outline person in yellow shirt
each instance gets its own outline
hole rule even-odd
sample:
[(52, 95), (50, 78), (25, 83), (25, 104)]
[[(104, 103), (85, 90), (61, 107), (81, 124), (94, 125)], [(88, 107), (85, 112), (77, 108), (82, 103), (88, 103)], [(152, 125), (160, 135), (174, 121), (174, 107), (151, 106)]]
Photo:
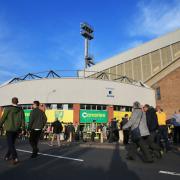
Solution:
[(162, 111), (164, 110), (160, 109), (162, 108), (158, 106), (156, 108), (157, 112), (156, 112), (158, 120), (159, 130), (159, 136), (160, 134), (159, 141), (160, 145), (162, 140), (163, 142), (164, 140), (165, 146), (165, 150), (168, 151), (170, 150), (170, 146), (168, 138), (168, 128), (166, 124), (167, 118), (166, 113)]
[(167, 121), (166, 117), (166, 113), (161, 110), (163, 109), (158, 108), (156, 113), (158, 118), (158, 122), (159, 126), (166, 126), (166, 119)]

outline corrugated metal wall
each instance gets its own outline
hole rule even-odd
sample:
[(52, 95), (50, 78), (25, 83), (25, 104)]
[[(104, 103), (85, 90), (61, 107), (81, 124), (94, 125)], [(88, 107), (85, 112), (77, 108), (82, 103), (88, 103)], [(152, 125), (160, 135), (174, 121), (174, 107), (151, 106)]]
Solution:
[[(164, 68), (168, 66), (173, 60), (180, 56), (180, 42), (178, 42), (176, 43), (171, 45), (155, 51), (145, 55), (131, 60), (126, 62), (102, 71), (103, 72), (107, 73), (108, 76), (110, 80), (113, 80), (119, 77), (120, 76), (126, 75), (127, 77), (140, 81), (145, 81), (151, 77), (152, 76), (156, 74)], [(94, 75), (92, 75), (89, 77), (94, 77)], [(96, 76), (97, 78), (97, 73)]]

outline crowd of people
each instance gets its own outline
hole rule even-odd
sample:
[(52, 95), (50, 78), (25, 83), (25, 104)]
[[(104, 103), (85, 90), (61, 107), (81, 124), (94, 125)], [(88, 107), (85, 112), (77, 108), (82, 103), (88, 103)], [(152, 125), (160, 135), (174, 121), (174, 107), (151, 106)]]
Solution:
[[(55, 139), (59, 148), (62, 141), (72, 142), (73, 141), (80, 141), (85, 142), (90, 139), (93, 143), (97, 139), (111, 143), (120, 141), (121, 132), (123, 132), (123, 143), (127, 150), (127, 160), (135, 160), (138, 153), (141, 154), (144, 162), (153, 162), (155, 158), (162, 158), (162, 154), (171, 150), (169, 138), (170, 133), (174, 144), (180, 144), (180, 110), (174, 114), (168, 121), (165, 112), (159, 107), (153, 108), (147, 104), (143, 106), (138, 102), (133, 103), (133, 110), (130, 117), (126, 113), (120, 122), (114, 118), (107, 124), (104, 123), (98, 124), (95, 119), (89, 124), (75, 124), (71, 123), (65, 124), (56, 117), (53, 123), (47, 125), (47, 118), (44, 111), (40, 107), (40, 101), (33, 101), (33, 109), (30, 114), (29, 123), (25, 123), (25, 116), (22, 108), (18, 104), (18, 98), (14, 97), (12, 100), (12, 105), (4, 108), (4, 112), (0, 121), (0, 128), (2, 134), (2, 128), (6, 131), (8, 150), (4, 158), (7, 162), (12, 158), (13, 164), (17, 164), (19, 161), (15, 146), (16, 138), (20, 137), (23, 141), (29, 138), (29, 142), (32, 148), (32, 153), (31, 158), (36, 158), (39, 152), (38, 143), (41, 138), (48, 141), (49, 146), (55, 146)], [(173, 131), (169, 133), (169, 127), (173, 126)]]
[[(127, 155), (127, 159), (131, 160), (135, 160), (138, 153), (137, 154), (138, 148), (142, 154), (142, 158), (144, 162), (148, 162), (149, 163), (154, 162), (155, 158), (160, 159), (158, 158), (162, 158), (162, 156), (163, 152), (167, 152), (171, 150), (171, 148), (168, 135), (168, 124), (174, 126), (173, 138), (173, 142), (176, 144), (180, 144), (180, 112), (174, 114), (168, 121), (166, 115), (161, 108), (160, 106), (156, 107), (156, 109), (152, 107), (147, 104), (143, 106), (138, 102), (133, 103), (133, 111), (130, 120), (122, 121), (122, 127), (124, 134), (125, 138), (124, 139), (124, 144), (126, 144), (127, 150), (128, 151)], [(128, 139), (130, 134), (131, 140), (129, 143)]]

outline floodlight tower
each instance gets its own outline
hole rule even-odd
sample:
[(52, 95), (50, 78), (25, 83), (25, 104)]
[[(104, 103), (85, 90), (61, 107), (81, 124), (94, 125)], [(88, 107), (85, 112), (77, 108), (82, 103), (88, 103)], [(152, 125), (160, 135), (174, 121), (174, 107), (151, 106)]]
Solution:
[(88, 48), (89, 50), (89, 41), (93, 39), (94, 39), (93, 33), (94, 31), (93, 29), (89, 24), (85, 23), (81, 23), (81, 34), (85, 39), (85, 68), (90, 67), (92, 65), (94, 65), (93, 58), (90, 56), (89, 55)]

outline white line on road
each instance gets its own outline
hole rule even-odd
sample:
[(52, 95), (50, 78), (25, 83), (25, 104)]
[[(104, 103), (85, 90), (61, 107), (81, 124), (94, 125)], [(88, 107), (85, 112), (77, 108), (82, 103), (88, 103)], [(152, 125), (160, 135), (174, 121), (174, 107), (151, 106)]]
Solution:
[[(54, 157), (55, 158), (64, 159), (76, 161), (83, 162), (84, 160), (83, 159), (79, 159), (67, 157), (55, 155), (42, 153), (37, 153), (44, 156)], [(17, 151), (27, 153), (33, 153), (30, 151), (20, 149), (16, 149)]]
[(180, 173), (173, 172), (167, 171), (159, 171), (159, 173), (164, 174), (166, 174), (176, 176), (180, 176)]

